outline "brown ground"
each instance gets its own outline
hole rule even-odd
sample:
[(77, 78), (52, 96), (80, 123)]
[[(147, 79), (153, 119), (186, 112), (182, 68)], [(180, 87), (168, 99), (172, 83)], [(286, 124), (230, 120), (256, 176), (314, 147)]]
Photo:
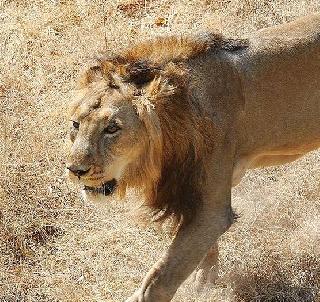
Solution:
[[(0, 203), (0, 302), (27, 301), (60, 302), (122, 301), (137, 287), (144, 274), (159, 256), (169, 242), (168, 237), (154, 229), (137, 226), (130, 217), (131, 204), (113, 201), (100, 207), (83, 203), (74, 187), (64, 179), (65, 138), (68, 131), (67, 112), (71, 89), (81, 69), (93, 56), (106, 49), (117, 50), (139, 39), (161, 34), (209, 30), (220, 31), (233, 36), (245, 35), (253, 30), (290, 20), (320, 9), (320, 0), (283, 0), (279, 1), (239, 0), (148, 0), (124, 1), (46, 0), (0, 0)], [(315, 152), (295, 163), (284, 167), (252, 171), (233, 192), (234, 205), (241, 218), (221, 240), (220, 276), (216, 285), (199, 294), (187, 283), (179, 291), (175, 301), (268, 301), (303, 302), (320, 301), (320, 227), (319, 174), (320, 152)], [(132, 201), (138, 197), (132, 195), (127, 200)]]

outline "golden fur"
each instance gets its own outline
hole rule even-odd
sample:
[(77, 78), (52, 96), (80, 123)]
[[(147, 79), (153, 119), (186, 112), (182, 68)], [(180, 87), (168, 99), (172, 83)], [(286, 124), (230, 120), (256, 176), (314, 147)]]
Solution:
[(225, 39), (218, 35), (205, 35), (192, 38), (188, 37), (159, 38), (154, 41), (142, 43), (117, 55), (100, 59), (98, 63), (87, 70), (80, 82), (83, 97), (74, 105), (72, 113), (73, 129), (71, 133), (72, 147), (70, 151), (68, 166), (72, 177), (77, 176), (83, 184), (90, 187), (93, 193), (97, 187), (104, 189), (117, 180), (117, 191), (123, 196), (128, 187), (142, 189), (148, 205), (159, 220), (175, 216), (178, 227), (174, 240), (168, 251), (154, 266), (146, 276), (139, 290), (127, 302), (161, 302), (170, 301), (179, 286), (198, 265), (197, 279), (207, 280), (217, 260), (217, 238), (231, 226), (233, 216), (231, 208), (231, 186), (238, 184), (247, 169), (290, 162), (310, 151), (320, 147), (319, 123), (320, 77), (320, 14), (315, 14), (288, 24), (259, 31), (246, 40)]

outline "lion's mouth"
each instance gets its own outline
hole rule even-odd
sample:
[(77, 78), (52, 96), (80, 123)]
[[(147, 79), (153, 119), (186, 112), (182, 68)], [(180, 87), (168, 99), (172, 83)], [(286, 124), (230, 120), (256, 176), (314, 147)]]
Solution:
[(84, 186), (84, 190), (91, 193), (98, 194), (102, 194), (106, 196), (110, 195), (114, 192), (117, 185), (117, 181), (114, 179), (111, 180), (106, 182), (100, 187), (96, 187)]

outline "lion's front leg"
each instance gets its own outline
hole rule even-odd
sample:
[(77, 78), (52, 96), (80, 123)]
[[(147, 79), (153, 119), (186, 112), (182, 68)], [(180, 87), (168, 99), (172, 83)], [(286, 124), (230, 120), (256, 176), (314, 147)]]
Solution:
[(181, 228), (172, 243), (168, 251), (153, 267), (144, 279), (141, 288), (126, 302), (166, 302), (171, 300), (180, 285), (192, 272), (204, 257), (210, 248), (216, 241), (221, 234), (231, 225), (232, 217), (230, 203), (230, 186), (227, 191), (220, 192), (218, 200), (217, 199), (211, 203), (203, 204), (190, 224)]

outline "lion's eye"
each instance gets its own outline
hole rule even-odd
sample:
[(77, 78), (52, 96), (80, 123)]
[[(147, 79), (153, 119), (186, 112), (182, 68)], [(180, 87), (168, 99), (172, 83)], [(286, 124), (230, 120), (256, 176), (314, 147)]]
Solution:
[(110, 124), (104, 129), (104, 133), (109, 134), (113, 134), (117, 132), (117, 131), (121, 129), (120, 128), (116, 123), (112, 123)]
[(73, 126), (75, 129), (79, 129), (80, 123), (75, 121), (73, 121), (72, 120)]

